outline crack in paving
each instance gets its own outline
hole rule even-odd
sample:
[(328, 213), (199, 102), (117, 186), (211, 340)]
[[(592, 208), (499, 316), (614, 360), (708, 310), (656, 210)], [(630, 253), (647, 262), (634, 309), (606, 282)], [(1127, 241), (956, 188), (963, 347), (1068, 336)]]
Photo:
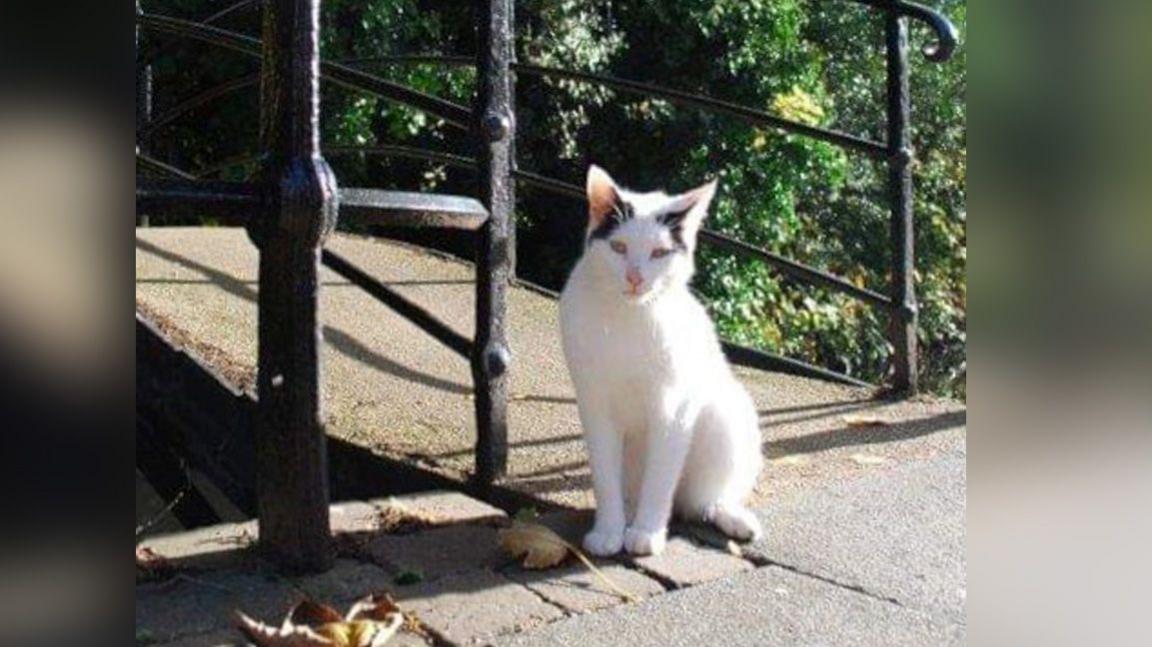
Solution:
[(575, 615), (575, 613), (544, 594), (527, 585), (515, 581), (510, 578), (504, 577), (509, 581), (527, 590), (544, 603), (559, 610), (563, 614), (562, 618), (546, 621), (546, 625), (570, 616)]
[(635, 558), (630, 556), (623, 556), (615, 561), (626, 569), (639, 573), (655, 581), (663, 588), (665, 593), (689, 587), (682, 585), (671, 578), (645, 567), (637, 562)]
[(743, 555), (744, 559), (758, 568), (767, 567), (777, 567), (795, 574), (806, 577), (883, 602), (903, 608), (910, 608), (896, 598), (872, 592), (860, 585), (850, 584), (800, 568), (796, 566), (777, 561), (762, 555)]

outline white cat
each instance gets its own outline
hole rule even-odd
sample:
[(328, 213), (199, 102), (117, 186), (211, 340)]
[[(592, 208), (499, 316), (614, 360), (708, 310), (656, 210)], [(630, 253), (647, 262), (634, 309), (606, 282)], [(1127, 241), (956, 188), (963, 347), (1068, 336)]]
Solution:
[(621, 188), (599, 167), (591, 166), (587, 178), (589, 213), (586, 250), (568, 280), (560, 300), (563, 347), (576, 391), (580, 416), (589, 453), (597, 508), (594, 527), (583, 539), (584, 549), (595, 555), (611, 555), (623, 548), (634, 554), (659, 554), (665, 547), (668, 522), (673, 510), (683, 518), (711, 523), (733, 538), (747, 541), (761, 536), (760, 524), (744, 503), (754, 488), (762, 463), (758, 417), (750, 396), (732, 374), (706, 311), (687, 288), (695, 269), (693, 257), (697, 234), (716, 189), (715, 181), (683, 194), (670, 196), (662, 192), (638, 193)]

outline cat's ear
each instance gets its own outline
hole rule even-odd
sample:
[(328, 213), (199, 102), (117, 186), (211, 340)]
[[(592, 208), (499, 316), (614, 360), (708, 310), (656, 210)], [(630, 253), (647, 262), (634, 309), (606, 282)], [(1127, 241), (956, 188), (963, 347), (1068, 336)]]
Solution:
[(589, 228), (593, 229), (599, 225), (608, 214), (612, 213), (619, 199), (617, 186), (608, 173), (598, 166), (592, 164), (588, 170), (586, 184), (587, 197), (589, 204)]
[(678, 230), (687, 239), (694, 240), (707, 214), (711, 203), (715, 195), (719, 180), (713, 180), (707, 183), (689, 191), (674, 197), (667, 213), (660, 218), (665, 224)]

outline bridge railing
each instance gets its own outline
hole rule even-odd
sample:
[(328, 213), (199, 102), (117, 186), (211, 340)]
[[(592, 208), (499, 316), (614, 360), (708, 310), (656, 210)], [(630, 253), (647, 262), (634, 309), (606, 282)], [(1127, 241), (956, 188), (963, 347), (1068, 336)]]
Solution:
[[(507, 452), (507, 372), (511, 361), (505, 331), (506, 290), (514, 275), (514, 224), (515, 182), (582, 201), (585, 193), (576, 185), (515, 168), (515, 74), (584, 81), (813, 138), (887, 162), (890, 209), (891, 282), (884, 293), (860, 287), (844, 278), (712, 230), (702, 231), (702, 241), (738, 255), (760, 260), (791, 279), (840, 292), (886, 312), (892, 355), (891, 389), (907, 394), (917, 391), (917, 308), (914, 278), (912, 159), (908, 54), (908, 18), (927, 24), (935, 39), (921, 50), (929, 61), (947, 61), (957, 44), (956, 30), (942, 14), (921, 5), (899, 0), (846, 0), (877, 9), (885, 25), (887, 72), (886, 140), (882, 142), (796, 122), (757, 109), (670, 88), (603, 75), (515, 62), (513, 53), (512, 0), (485, 0), (476, 4), (480, 37), (477, 58), (409, 55), (322, 62), (318, 54), (318, 0), (242, 0), (196, 22), (138, 11), (137, 28), (155, 35), (193, 39), (264, 61), (261, 74), (240, 76), (177, 101), (162, 115), (151, 114), (152, 80), (146, 57), (138, 59), (137, 156), (139, 166), (165, 178), (137, 182), (137, 215), (209, 213), (246, 226), (261, 252), (258, 390), (262, 420), (258, 446), (262, 468), (261, 541), (299, 565), (318, 565), (327, 533), (323, 463), (323, 424), (319, 406), (319, 371), (316, 326), (316, 266), (318, 260), (371, 293), (472, 362), (476, 393), (478, 482), (489, 483), (505, 471)], [(479, 227), (477, 254), (477, 328), (474, 341), (466, 339), (346, 261), (320, 247), (340, 216), (385, 225)], [(318, 86), (321, 80), (424, 111), (474, 135), (479, 158), (400, 146), (320, 147)], [(147, 143), (167, 125), (203, 105), (257, 84), (261, 89), (261, 154), (190, 173), (150, 156)], [(482, 205), (463, 198), (339, 188), (323, 157), (354, 154), (411, 157), (479, 171)], [(477, 66), (479, 93), (471, 109), (370, 74), (363, 65), (410, 63)], [(733, 361), (852, 384), (866, 384), (855, 377), (756, 349), (725, 344)], [(265, 13), (262, 39), (213, 26), (219, 18), (263, 4)], [(230, 183), (200, 180), (233, 165), (255, 162), (260, 167), (258, 182)]]
[[(265, 553), (290, 570), (325, 570), (333, 564), (329, 515), (328, 465), (322, 404), (318, 302), (321, 261), (459, 351), (469, 353), (474, 367), (478, 429), (476, 481), (487, 485), (503, 472), (506, 462), (506, 369), (510, 360), (505, 339), (504, 316), (509, 263), (507, 252), (511, 202), (502, 187), (509, 171), (510, 129), (498, 129), (485, 117), (511, 103), (510, 85), (487, 84), (476, 112), (345, 66), (320, 62), (319, 0), (269, 0), (264, 2), (261, 40), (200, 23), (142, 13), (137, 3), (137, 29), (178, 36), (191, 36), (261, 60), (261, 73), (217, 89), (212, 96), (191, 98), (166, 117), (152, 121), (151, 73), (145, 60), (137, 60), (137, 162), (145, 177), (137, 179), (136, 216), (196, 214), (244, 225), (259, 251), (257, 382), (254, 438), (255, 496), (239, 496), (255, 500), (260, 544)], [(479, 200), (463, 197), (340, 187), (320, 148), (319, 86), (321, 78), (402, 101), (483, 135), (485, 155), (480, 159), (492, 181)], [(477, 343), (470, 342), (338, 256), (322, 248), (338, 217), (379, 224), (480, 229), (481, 239), (477, 277)], [(166, 122), (205, 102), (256, 83), (260, 84), (260, 153), (258, 177), (246, 182), (213, 181), (155, 158), (148, 151), (149, 137)], [(482, 11), (494, 22), (482, 39), (511, 46), (507, 6), (494, 1)], [(494, 71), (486, 78), (511, 80), (507, 56), (488, 46), (478, 64)], [(242, 2), (214, 15), (213, 19), (256, 3)], [(192, 459), (212, 462), (191, 449)]]

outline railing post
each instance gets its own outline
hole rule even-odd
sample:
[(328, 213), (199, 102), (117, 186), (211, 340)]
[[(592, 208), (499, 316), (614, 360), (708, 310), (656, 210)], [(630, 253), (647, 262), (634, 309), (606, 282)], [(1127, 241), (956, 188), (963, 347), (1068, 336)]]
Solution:
[(512, 178), (515, 125), (513, 79), (510, 67), (513, 54), (513, 5), (511, 0), (476, 0), (475, 9), (478, 24), (478, 72), (479, 92), (474, 110), (476, 137), (479, 142), (480, 198), (489, 212), (489, 219), (480, 232), (477, 254), (477, 297), (476, 330), (472, 369), (474, 379), (477, 434), (475, 479), (481, 485), (489, 484), (505, 472), (507, 460), (507, 373), (511, 358), (506, 331), (506, 294), (514, 266), (514, 192)]
[[(148, 125), (151, 121), (152, 113), (152, 66), (142, 61), (140, 45), (141, 30), (137, 22), (135, 29), (136, 96), (136, 145), (138, 153), (147, 154), (147, 142), (139, 135)], [(149, 226), (149, 216), (145, 214), (137, 215), (137, 226), (145, 227)], [(136, 1), (135, 6), (137, 17), (143, 12), (139, 0)]]
[(887, 62), (888, 182), (891, 211), (890, 227), (892, 255), (891, 278), (891, 293), (892, 303), (889, 320), (889, 339), (894, 349), (892, 389), (896, 392), (913, 395), (918, 389), (917, 338), (917, 307), (914, 276), (915, 265), (914, 244), (913, 192), (911, 166), (914, 154), (910, 134), (910, 104), (908, 58), (908, 36), (906, 20), (892, 8), (885, 13)]
[(264, 8), (261, 80), (261, 143), (267, 155), (261, 178), (269, 210), (263, 219), (249, 228), (249, 235), (259, 248), (258, 413), (256, 444), (259, 539), (262, 550), (282, 567), (294, 571), (328, 570), (333, 562), (328, 506), (327, 458), (321, 396), (320, 335), (318, 324), (318, 266), (322, 242), (335, 225), (338, 205), (336, 179), (319, 152), (319, 0), (268, 0)]

